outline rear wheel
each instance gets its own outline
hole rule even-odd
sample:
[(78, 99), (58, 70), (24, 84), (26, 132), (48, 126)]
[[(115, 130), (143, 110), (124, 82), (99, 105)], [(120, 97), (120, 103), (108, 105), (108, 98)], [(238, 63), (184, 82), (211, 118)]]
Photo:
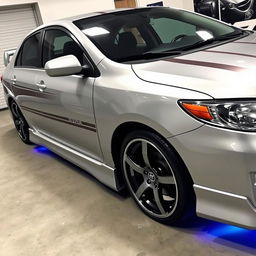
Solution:
[(15, 126), (18, 133), (22, 141), (26, 144), (31, 144), (30, 140), (29, 139), (29, 126), (26, 121), (23, 115), (22, 114), (20, 109), (15, 101), (12, 101), (10, 104), (10, 108)]
[(124, 140), (121, 151), (122, 169), (127, 186), (133, 198), (140, 208), (150, 217), (160, 222), (174, 224), (184, 219), (194, 213), (195, 198), (191, 180), (185, 167), (181, 162), (175, 151), (171, 148), (169, 144), (158, 135), (148, 131), (137, 131), (128, 135)]

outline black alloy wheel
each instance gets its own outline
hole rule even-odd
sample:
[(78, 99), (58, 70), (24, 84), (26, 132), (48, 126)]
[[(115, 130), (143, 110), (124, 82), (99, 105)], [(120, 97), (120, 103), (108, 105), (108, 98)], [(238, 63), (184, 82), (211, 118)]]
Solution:
[(181, 162), (173, 148), (161, 137), (156, 134), (149, 131), (136, 131), (128, 135), (125, 139), (121, 150), (122, 168), (124, 178), (131, 195), (142, 211), (152, 218), (163, 223), (174, 224), (178, 224), (192, 215), (194, 215), (195, 209), (195, 197), (191, 179), (185, 167)]
[(19, 136), (24, 143), (27, 144), (31, 144), (30, 140), (29, 139), (29, 126), (26, 121), (20, 109), (15, 101), (12, 101), (10, 105), (10, 108), (15, 126), (17, 131), (18, 131)]

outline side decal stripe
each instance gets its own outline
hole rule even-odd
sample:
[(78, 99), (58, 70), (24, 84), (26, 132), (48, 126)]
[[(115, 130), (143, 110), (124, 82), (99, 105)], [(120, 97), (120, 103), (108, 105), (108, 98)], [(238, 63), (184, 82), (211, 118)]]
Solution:
[(22, 105), (22, 109), (26, 110), (27, 111), (50, 119), (61, 122), (74, 126), (85, 129), (95, 132), (96, 132), (96, 126), (93, 124), (82, 121), (76, 122), (77, 121), (72, 122), (69, 118), (61, 116), (51, 114), (37, 110), (23, 106)]
[(10, 83), (5, 80), (2, 81), (3, 86), (7, 88), (11, 91), (12, 90), (11, 85)]

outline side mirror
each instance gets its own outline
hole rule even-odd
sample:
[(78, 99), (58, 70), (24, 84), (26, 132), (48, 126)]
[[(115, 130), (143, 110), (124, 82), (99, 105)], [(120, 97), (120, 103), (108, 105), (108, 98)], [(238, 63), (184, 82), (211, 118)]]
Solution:
[(12, 57), (15, 53), (16, 51), (16, 49), (12, 49), (10, 50), (4, 51), (4, 65), (5, 67), (9, 64)]
[(82, 66), (82, 69), (81, 74), (82, 74), (86, 77), (88, 77), (92, 75), (92, 69), (90, 65), (86, 64)]
[(73, 55), (66, 55), (68, 56), (59, 57), (46, 62), (45, 66), (45, 70), (48, 75), (52, 77), (66, 76), (73, 75), (79, 73), (83, 70), (83, 68), (77, 58)]

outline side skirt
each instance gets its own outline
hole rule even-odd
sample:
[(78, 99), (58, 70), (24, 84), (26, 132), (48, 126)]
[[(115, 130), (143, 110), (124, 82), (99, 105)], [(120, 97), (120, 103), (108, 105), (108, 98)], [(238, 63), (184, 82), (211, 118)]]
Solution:
[(92, 175), (101, 182), (108, 186), (116, 191), (120, 191), (122, 188), (118, 182), (116, 170), (106, 165), (105, 164), (87, 156), (79, 152), (51, 139), (46, 136), (41, 134), (35, 130), (29, 129), (30, 133), (30, 139), (33, 143), (45, 146), (54, 152), (62, 157), (78, 166), (86, 171)]

